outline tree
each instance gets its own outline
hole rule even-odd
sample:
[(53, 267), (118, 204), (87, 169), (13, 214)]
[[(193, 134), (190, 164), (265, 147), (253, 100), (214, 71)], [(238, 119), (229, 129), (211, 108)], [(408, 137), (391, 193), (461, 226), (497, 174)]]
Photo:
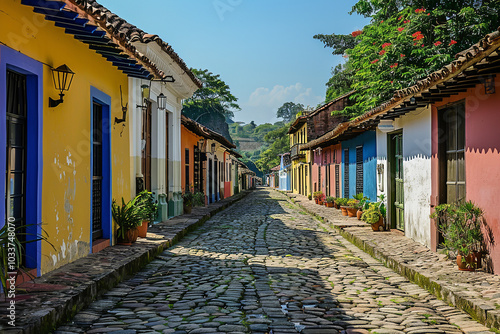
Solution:
[(290, 150), (289, 141), (289, 137), (287, 134), (289, 128), (289, 124), (287, 124), (282, 127), (276, 130), (274, 130), (265, 135), (264, 139), (266, 142), (271, 144), (269, 148), (260, 154), (260, 158), (255, 163), (260, 171), (266, 172), (280, 163), (280, 159), (279, 155), (289, 151)]
[(287, 123), (295, 119), (296, 114), (304, 110), (304, 106), (301, 104), (296, 104), (292, 102), (286, 102), (278, 109), (277, 114), (276, 114), (278, 118), (281, 118)]
[(356, 102), (353, 106), (345, 108), (344, 112), (356, 116), (380, 104), (391, 97), (395, 90), (407, 87), (451, 61), (456, 53), (469, 47), (490, 32), (496, 30), (499, 25), (500, 2), (491, 0), (465, 0), (445, 1), (423, 0), (359, 0), (354, 6), (351, 13), (361, 14), (372, 19), (370, 24), (350, 35), (317, 35), (313, 38), (321, 40), (328, 47), (333, 47), (333, 54), (344, 54), (348, 59), (343, 69), (336, 69), (328, 84), (327, 101), (341, 94), (346, 90), (343, 84), (339, 84), (337, 80), (345, 80), (352, 90), (357, 91), (353, 97)]
[(223, 115), (226, 118), (230, 118), (234, 117), (234, 112), (241, 109), (237, 103), (238, 98), (231, 94), (229, 86), (224, 81), (220, 79), (220, 75), (216, 75), (207, 70), (195, 69), (190, 70), (202, 81), (203, 86), (195, 92), (191, 98), (185, 100), (183, 107), (183, 113), (187, 116), (195, 120), (199, 119), (202, 115), (214, 113)]

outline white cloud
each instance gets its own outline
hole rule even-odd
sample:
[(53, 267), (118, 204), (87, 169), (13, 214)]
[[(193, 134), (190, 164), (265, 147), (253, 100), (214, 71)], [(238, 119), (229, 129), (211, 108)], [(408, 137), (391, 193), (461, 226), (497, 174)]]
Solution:
[(277, 109), (287, 102), (302, 103), (305, 107), (310, 106), (314, 108), (318, 103), (322, 102), (324, 98), (313, 94), (312, 88), (306, 88), (300, 83), (295, 83), (297, 84), (286, 87), (280, 85), (276, 85), (271, 89), (264, 87), (257, 88), (249, 97), (247, 101), (239, 103), (242, 110), (235, 113), (235, 120), (247, 123), (253, 120), (256, 124), (260, 124), (268, 122), (272, 123), (277, 121), (276, 114)]

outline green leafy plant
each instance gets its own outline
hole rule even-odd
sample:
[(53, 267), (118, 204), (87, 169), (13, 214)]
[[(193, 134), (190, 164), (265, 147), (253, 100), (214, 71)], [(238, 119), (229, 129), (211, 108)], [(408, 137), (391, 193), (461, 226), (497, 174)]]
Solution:
[(338, 204), (336, 205), (342, 206), (346, 206), (348, 201), (348, 199), (344, 198), (337, 198), (335, 202)]
[[(17, 226), (17, 227), (10, 226), (7, 222), (0, 230), (0, 281), (1, 287), (4, 292), (7, 291), (7, 281), (8, 277), (7, 273), (15, 271), (17, 269), (24, 271), (21, 265), (21, 260), (25, 251), (24, 245), (30, 243), (41, 241), (47, 242), (55, 251), (54, 246), (49, 242), (47, 236), (44, 234), (39, 235), (26, 232), (29, 227), (34, 226), (34, 224)], [(18, 237), (23, 235), (25, 239), (29, 236), (35, 237), (25, 241), (21, 241)]]
[(329, 203), (334, 203), (335, 199), (335, 198), (331, 196), (327, 196), (326, 198), (326, 202)]
[[(444, 240), (443, 246), (448, 250), (455, 252), (461, 256), (464, 263), (466, 257), (473, 253), (486, 251), (483, 229), (487, 233), (488, 229), (484, 222), (484, 214), (483, 210), (470, 201), (460, 204), (443, 204), (436, 207), (434, 212), (430, 217), (437, 220), (439, 231), (443, 234)], [(488, 243), (494, 243), (493, 239), (488, 238)]]
[(183, 204), (186, 206), (191, 206), (193, 205), (194, 197), (194, 193), (190, 191), (186, 191), (182, 194)]
[(126, 203), (122, 197), (122, 205), (117, 204), (115, 200), (113, 200), (112, 205), (112, 217), (115, 222), (119, 227), (117, 234), (118, 237), (124, 239), (127, 231), (135, 228), (142, 224), (144, 216), (144, 212), (143, 203), (139, 199), (139, 197), (136, 197)]
[(313, 197), (318, 200), (322, 199), (322, 198), (324, 195), (322, 191), (317, 191), (313, 193)]
[(195, 192), (193, 195), (193, 205), (196, 206), (204, 206), (205, 204), (205, 194), (202, 192)]
[(360, 220), (364, 221), (369, 224), (374, 224), (379, 222), (381, 215), (382, 217), (379, 207), (380, 206), (376, 203), (370, 203), (370, 204), (367, 209), (364, 210)]
[(355, 199), (349, 199), (346, 204), (349, 208), (357, 208), (359, 201)]
[(312, 195), (311, 194), (307, 194), (309, 195), (307, 196), (310, 201), (312, 199)]
[(353, 198), (357, 200), (358, 202), (357, 206), (358, 210), (362, 210), (364, 209), (366, 204), (369, 200), (369, 198), (363, 195), (365, 194), (361, 193), (358, 193), (360, 194), (353, 195)]
[(153, 193), (145, 190), (137, 195), (137, 200), (136, 202), (141, 210), (142, 216), (143, 216), (142, 220), (150, 222), (154, 220), (158, 213), (158, 205)]

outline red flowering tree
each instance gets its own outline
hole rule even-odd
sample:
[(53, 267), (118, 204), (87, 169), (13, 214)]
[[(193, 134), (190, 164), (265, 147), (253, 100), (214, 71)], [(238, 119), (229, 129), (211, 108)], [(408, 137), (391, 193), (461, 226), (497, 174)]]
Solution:
[[(356, 116), (380, 104), (391, 97), (394, 91), (411, 85), (421, 78), (449, 63), (455, 54), (477, 42), (486, 34), (497, 29), (500, 24), (497, 13), (500, 12), (500, 1), (469, 1), (465, 0), (449, 1), (421, 1), (389, 0), (385, 1), (371, 0), (359, 0), (353, 8), (353, 12), (373, 18), (371, 23), (361, 30), (348, 35), (317, 35), (313, 37), (325, 43), (325, 47), (334, 48), (333, 54), (344, 54), (347, 60), (341, 77), (337, 71), (329, 82), (335, 82), (335, 90), (327, 89), (327, 101), (345, 92), (356, 88), (357, 92), (353, 97), (356, 101), (355, 106), (346, 108), (343, 112)], [(335, 79), (335, 75), (346, 79), (344, 87)], [(337, 43), (337, 41), (349, 41), (342, 43)]]

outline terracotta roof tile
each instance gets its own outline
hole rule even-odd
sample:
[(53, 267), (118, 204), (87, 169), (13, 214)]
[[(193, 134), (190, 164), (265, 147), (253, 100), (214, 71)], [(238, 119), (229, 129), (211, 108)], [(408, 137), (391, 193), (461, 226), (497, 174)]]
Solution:
[(159, 70), (156, 65), (143, 55), (138, 52), (132, 44), (134, 42), (148, 43), (155, 42), (178, 64), (198, 87), (202, 88), (202, 83), (192, 72), (185, 63), (169, 44), (165, 42), (157, 35), (149, 34), (128, 22), (98, 3), (94, 0), (66, 0), (66, 2), (70, 2), (76, 5), (82, 10), (92, 17), (101, 24), (101, 28), (105, 29), (123, 44), (129, 50), (137, 54), (140, 60), (147, 63), (152, 70), (160, 79), (167, 75)]

